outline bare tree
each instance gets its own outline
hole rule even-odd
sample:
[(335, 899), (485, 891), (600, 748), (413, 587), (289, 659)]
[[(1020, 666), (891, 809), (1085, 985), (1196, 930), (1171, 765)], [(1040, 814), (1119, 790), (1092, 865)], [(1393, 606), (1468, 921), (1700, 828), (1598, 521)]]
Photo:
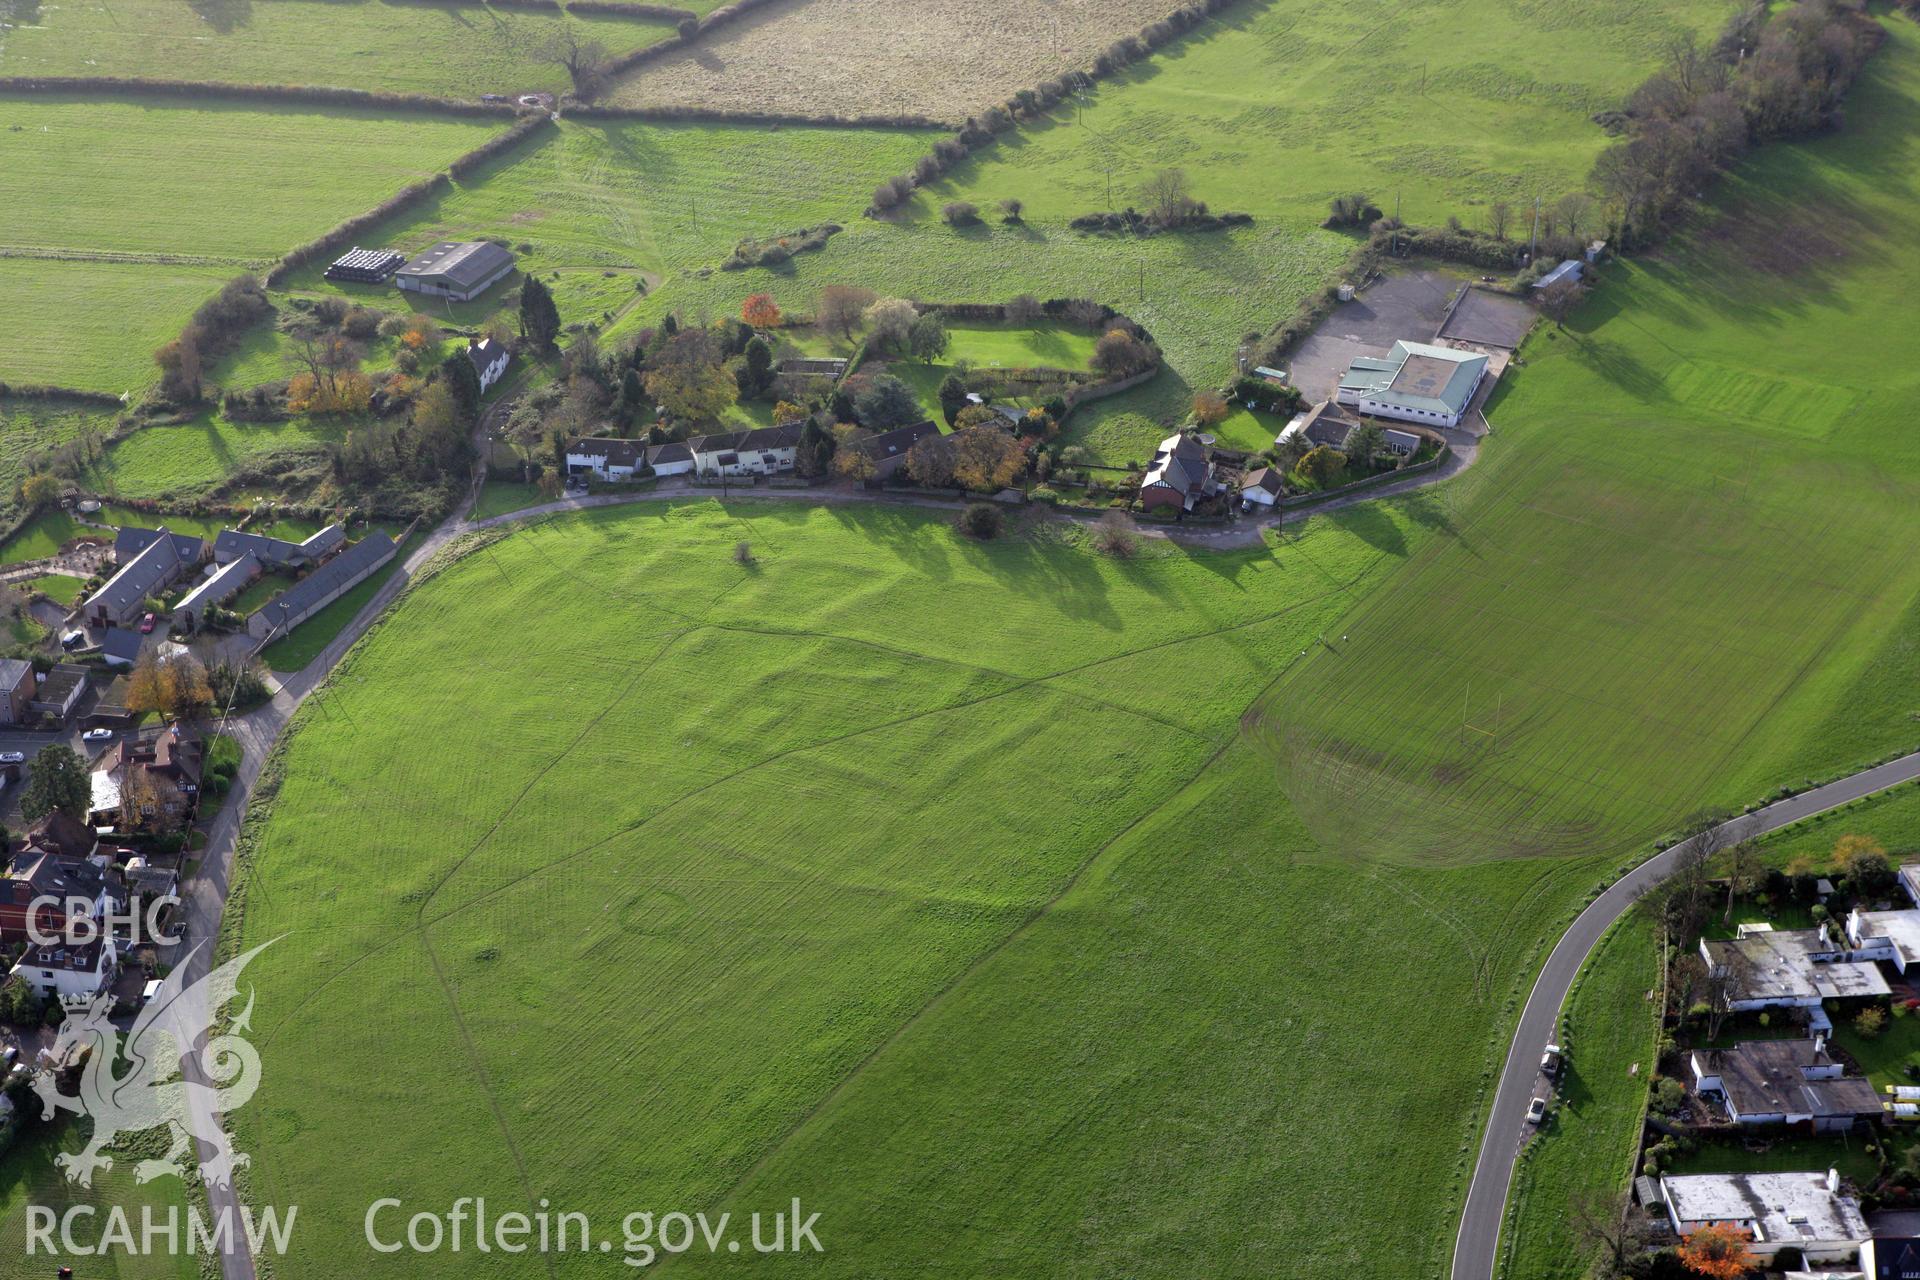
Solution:
[(1599, 1256), (1594, 1274), (1604, 1280), (1610, 1280), (1626, 1273), (1629, 1263), (1649, 1246), (1652, 1240), (1650, 1224), (1644, 1214), (1636, 1211), (1629, 1192), (1590, 1188), (1576, 1195), (1572, 1204), (1570, 1222), (1575, 1238), (1586, 1252)]
[(1564, 328), (1565, 321), (1584, 299), (1588, 291), (1586, 287), (1577, 281), (1562, 278), (1539, 291), (1541, 311), (1560, 328)]
[(1487, 216), (1489, 229), (1496, 239), (1506, 240), (1514, 215), (1513, 206), (1508, 201), (1496, 200), (1489, 206)]
[(568, 21), (534, 49), (534, 56), (545, 64), (561, 66), (567, 71), (576, 96), (583, 99), (592, 99), (605, 87), (610, 56), (607, 48), (601, 41), (581, 38), (579, 31)]
[(1555, 206), (1556, 213), (1568, 236), (1577, 239), (1581, 236), (1582, 228), (1591, 226), (1594, 201), (1584, 192), (1571, 192), (1561, 198)]
[(1189, 193), (1188, 179), (1185, 170), (1177, 167), (1162, 170), (1149, 179), (1140, 190), (1140, 197), (1154, 223), (1165, 228), (1181, 226), (1192, 217), (1198, 206)]
[(1744, 840), (1733, 843), (1727, 850), (1727, 873), (1728, 897), (1723, 922), (1730, 922), (1736, 895), (1752, 891), (1759, 871), (1760, 861), (1757, 847), (1752, 841)]

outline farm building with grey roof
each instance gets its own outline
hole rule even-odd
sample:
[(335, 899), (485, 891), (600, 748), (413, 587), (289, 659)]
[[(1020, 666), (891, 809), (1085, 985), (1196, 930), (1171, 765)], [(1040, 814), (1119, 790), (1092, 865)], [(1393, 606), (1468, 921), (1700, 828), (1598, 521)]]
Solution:
[(439, 242), (410, 260), (394, 274), (394, 283), (402, 290), (444, 297), (457, 301), (469, 301), (513, 271), (516, 259), (506, 249), (489, 241)]
[(247, 633), (258, 641), (283, 637), (331, 603), (362, 582), (393, 558), (398, 546), (386, 533), (376, 530), (323, 564), (279, 596), (264, 605), (247, 618)]

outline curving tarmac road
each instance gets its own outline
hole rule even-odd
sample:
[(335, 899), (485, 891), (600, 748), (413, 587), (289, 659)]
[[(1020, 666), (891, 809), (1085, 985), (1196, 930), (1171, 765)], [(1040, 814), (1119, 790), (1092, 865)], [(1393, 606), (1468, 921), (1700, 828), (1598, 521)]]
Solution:
[[(1581, 967), (1607, 930), (1641, 894), (1665, 877), (1692, 842), (1687, 840), (1655, 855), (1618, 880), (1578, 916), (1551, 952), (1524, 1006), (1495, 1094), (1456, 1241), (1451, 1280), (1492, 1280), (1512, 1174), (1526, 1133), (1525, 1111), (1533, 1092), (1542, 1047), (1552, 1040), (1559, 1012)], [(1715, 830), (1723, 845), (1759, 836), (1891, 787), (1920, 779), (1920, 751), (1730, 819)]]

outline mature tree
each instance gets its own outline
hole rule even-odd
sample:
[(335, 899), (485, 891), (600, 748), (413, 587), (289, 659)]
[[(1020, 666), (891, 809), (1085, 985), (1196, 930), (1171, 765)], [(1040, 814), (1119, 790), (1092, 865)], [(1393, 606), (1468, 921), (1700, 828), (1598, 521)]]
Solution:
[(869, 340), (878, 350), (896, 354), (903, 353), (907, 350), (914, 324), (919, 318), (918, 310), (910, 301), (898, 298), (884, 298), (873, 303), (862, 313), (869, 332)]
[(1385, 447), (1385, 434), (1377, 424), (1370, 422), (1363, 422), (1352, 430), (1345, 444), (1345, 450), (1350, 460), (1355, 460), (1369, 468)]
[(1514, 208), (1510, 202), (1503, 200), (1496, 200), (1489, 205), (1487, 213), (1488, 229), (1495, 238), (1503, 241), (1507, 239), (1514, 217)]
[(1117, 328), (1109, 331), (1097, 341), (1092, 362), (1095, 369), (1110, 377), (1128, 377), (1155, 368), (1160, 356), (1154, 347), (1127, 330)]
[(1579, 282), (1571, 279), (1560, 279), (1539, 291), (1541, 310), (1559, 328), (1564, 329), (1565, 321), (1584, 299), (1588, 289)]
[(981, 541), (990, 540), (998, 535), (1002, 526), (1002, 512), (990, 503), (977, 502), (968, 504), (958, 516), (957, 525), (961, 532), (967, 536)]
[(830, 333), (839, 333), (843, 340), (850, 340), (853, 333), (860, 328), (866, 309), (876, 301), (876, 295), (872, 289), (845, 285), (829, 285), (822, 289), (816, 302), (814, 320), (820, 328)]
[(849, 447), (850, 438), (841, 438), (832, 459), (832, 470), (837, 477), (864, 483), (872, 479), (877, 473), (877, 464), (863, 449)]
[(534, 275), (525, 276), (520, 296), (519, 323), (521, 336), (542, 350), (552, 350), (562, 326), (550, 289)]
[(674, 419), (697, 423), (715, 422), (738, 399), (739, 385), (733, 374), (719, 364), (668, 364), (647, 374), (645, 384), (648, 395)]
[(27, 476), (21, 483), (19, 494), (21, 504), (30, 511), (36, 511), (57, 503), (64, 489), (62, 482), (55, 476), (43, 472)]
[(1018, 198), (1005, 198), (1000, 201), (999, 205), (1004, 221), (1008, 223), (1021, 223), (1024, 207), (1023, 201)]
[(1188, 178), (1184, 169), (1175, 167), (1162, 170), (1151, 177), (1140, 190), (1140, 198), (1152, 222), (1163, 228), (1172, 228), (1184, 225), (1198, 209), (1197, 203), (1190, 195)]
[(1230, 411), (1227, 401), (1215, 391), (1200, 391), (1194, 395), (1191, 404), (1191, 410), (1194, 422), (1201, 428), (1210, 428), (1217, 425), (1227, 417)]
[(750, 295), (743, 301), (741, 315), (743, 322), (756, 329), (773, 329), (781, 323), (782, 313), (771, 293), (759, 292)]
[(1094, 536), (1094, 545), (1097, 550), (1117, 558), (1130, 558), (1137, 551), (1137, 542), (1132, 523), (1126, 514), (1116, 509), (1109, 509), (1099, 520)]
[(939, 314), (931, 312), (920, 316), (914, 323), (909, 334), (909, 348), (914, 357), (930, 365), (948, 350), (949, 340), (948, 332), (943, 320)]
[(1299, 473), (1321, 488), (1329, 487), (1340, 477), (1346, 467), (1346, 456), (1328, 446), (1320, 446), (1310, 450), (1302, 457), (1298, 467)]
[(916, 393), (900, 379), (888, 374), (882, 374), (875, 378), (856, 398), (856, 414), (861, 425), (872, 431), (881, 432), (922, 420), (924, 416)]
[(581, 38), (580, 30), (570, 21), (562, 23), (544, 42), (535, 47), (534, 54), (539, 61), (564, 68), (568, 74), (576, 96), (586, 100), (596, 96), (605, 86), (609, 72), (608, 66), (610, 59), (606, 46), (601, 41)]
[(1652, 1239), (1649, 1221), (1643, 1214), (1636, 1212), (1630, 1192), (1602, 1189), (1589, 1189), (1576, 1194), (1572, 1204), (1571, 1223), (1575, 1239), (1587, 1255), (1598, 1255), (1596, 1270), (1598, 1280), (1611, 1280), (1625, 1273), (1630, 1262), (1638, 1256)]
[(141, 653), (129, 675), (126, 693), (126, 705), (130, 710), (144, 714), (168, 710), (171, 702), (170, 682), (154, 651), (150, 649)]
[(1569, 238), (1580, 239), (1583, 229), (1590, 229), (1592, 225), (1594, 202), (1591, 196), (1582, 191), (1565, 194), (1555, 205), (1555, 212), (1562, 227)]
[(938, 393), (942, 414), (949, 426), (954, 426), (957, 415), (968, 405), (968, 392), (966, 382), (958, 374), (948, 373), (939, 384)]
[(1685, 1236), (1676, 1252), (1683, 1265), (1695, 1273), (1713, 1280), (1740, 1280), (1760, 1265), (1747, 1246), (1753, 1237), (1749, 1231), (1726, 1224), (1714, 1223)]
[(1019, 325), (1032, 325), (1044, 317), (1044, 307), (1032, 294), (1021, 294), (1006, 302), (1004, 310), (1006, 318), (1009, 322)]
[(36, 821), (50, 812), (58, 810), (76, 819), (85, 820), (91, 801), (91, 787), (85, 762), (69, 746), (53, 744), (40, 749), (34, 756), (20, 802), (21, 815), (29, 821)]
[(765, 339), (756, 335), (746, 345), (737, 379), (741, 396), (745, 398), (756, 398), (764, 394), (772, 384), (774, 378), (772, 349)]
[(835, 456), (836, 442), (832, 434), (823, 429), (815, 418), (807, 417), (796, 451), (795, 467), (798, 474), (809, 477), (826, 475)]
[(947, 436), (931, 435), (916, 442), (909, 450), (904, 465), (908, 474), (916, 483), (933, 488), (946, 488), (954, 482), (954, 450)]
[(1011, 435), (997, 428), (983, 427), (962, 431), (952, 437), (954, 454), (953, 469), (955, 478), (963, 487), (977, 491), (997, 490), (1012, 484), (1023, 469), (1026, 461), (1025, 453)]
[(422, 464), (441, 474), (452, 472), (469, 460), (471, 416), (462, 409), (450, 380), (440, 379), (431, 383), (416, 397), (411, 414), (411, 423), (416, 450)]
[(455, 353), (442, 362), (438, 382), (445, 385), (453, 400), (461, 419), (471, 424), (478, 411), (482, 395), (478, 374), (464, 350)]
[(155, 360), (162, 372), (161, 390), (164, 397), (174, 404), (189, 404), (199, 400), (202, 390), (202, 361), (197, 333), (191, 327), (181, 337), (165, 344), (155, 352)]
[(1737, 894), (1751, 892), (1760, 879), (1761, 863), (1757, 846), (1751, 840), (1741, 840), (1730, 845), (1726, 851), (1727, 873), (1727, 897), (1723, 923), (1730, 923)]

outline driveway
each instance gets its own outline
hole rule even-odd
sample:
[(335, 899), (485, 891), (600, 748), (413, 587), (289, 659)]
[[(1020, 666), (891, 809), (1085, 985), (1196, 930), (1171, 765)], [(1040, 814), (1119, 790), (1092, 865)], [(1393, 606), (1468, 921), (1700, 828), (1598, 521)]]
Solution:
[(1454, 293), (1461, 287), (1467, 277), (1436, 269), (1394, 270), (1362, 291), (1353, 301), (1338, 305), (1297, 349), (1290, 363), (1290, 376), (1310, 402), (1330, 397), (1354, 357), (1384, 355), (1397, 340), (1428, 341), (1438, 331)]

